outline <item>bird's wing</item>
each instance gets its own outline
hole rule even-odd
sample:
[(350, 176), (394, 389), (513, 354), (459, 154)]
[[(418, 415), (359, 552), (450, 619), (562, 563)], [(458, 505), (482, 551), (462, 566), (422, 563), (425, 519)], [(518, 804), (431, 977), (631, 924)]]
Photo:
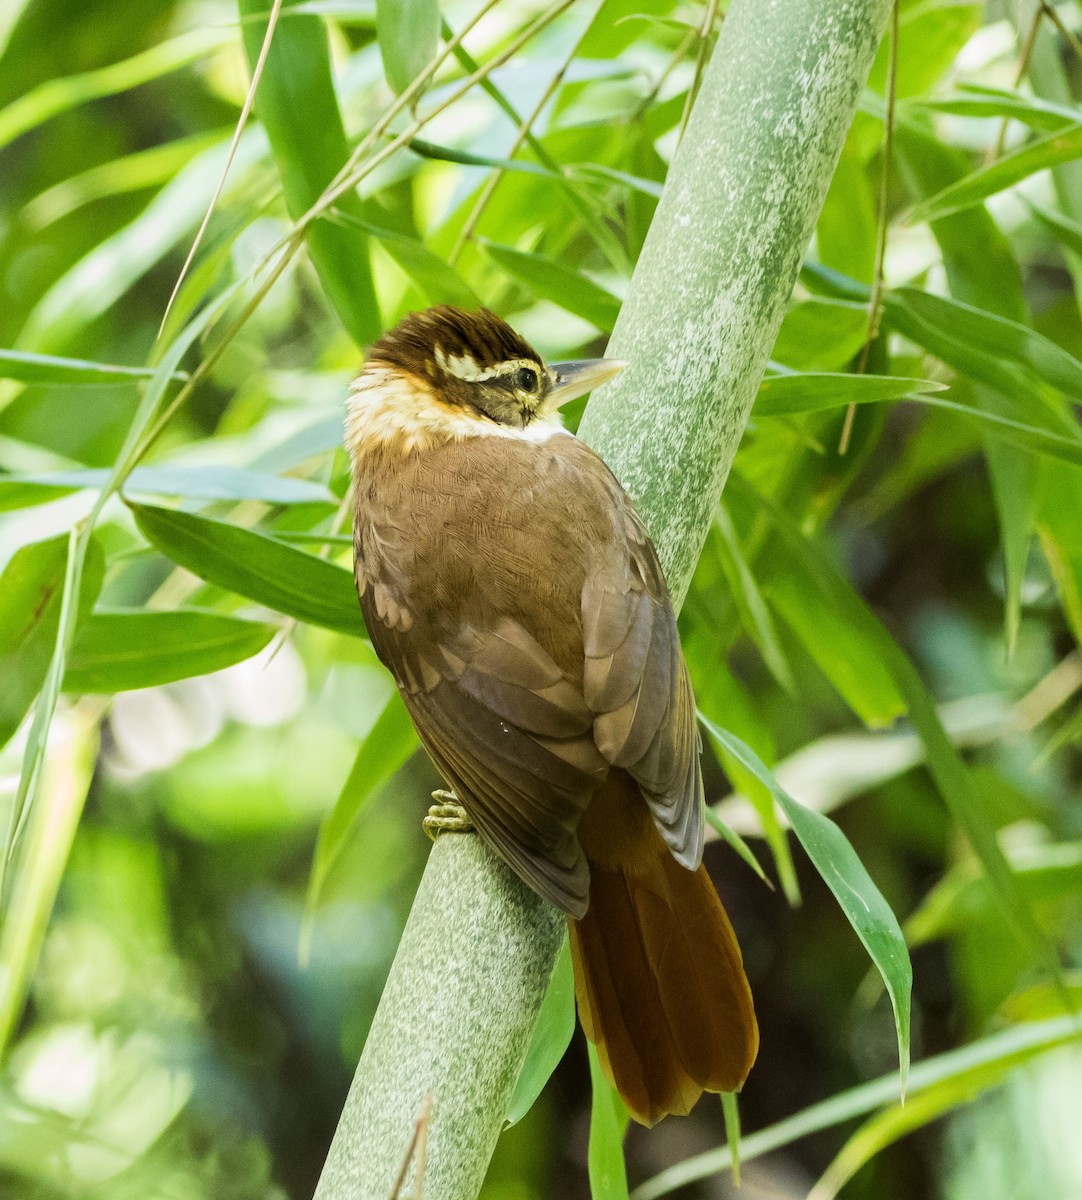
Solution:
[[(484, 838), (534, 890), (565, 911), (581, 917), (588, 902), (589, 872), (575, 833), (591, 792), (610, 770), (591, 737), (594, 715), (585, 704), (582, 693), (534, 636), (521, 613), (513, 615), (492, 604), (476, 605), (450, 587), (433, 613), (433, 597), (419, 594), (410, 576), (419, 533), (396, 509), (368, 503), (358, 528), (357, 571), (362, 606), (373, 647), (395, 677), (423, 744)], [(450, 569), (450, 558), (436, 558), (430, 575), (439, 579), (441, 562)]]
[(609, 545), (606, 562), (587, 577), (581, 598), (585, 662), (583, 686), (585, 703), (597, 714), (594, 725), (595, 742), (607, 762), (628, 771), (639, 785), (663, 837), (678, 861), (692, 869), (701, 861), (703, 842), (703, 787), (699, 756), (701, 749), (694, 696), (680, 645), (676, 619), (653, 543), (627, 496), (619, 491), (624, 533)]
[[(680, 649), (674, 615), (654, 549), (626, 494), (590, 450), (570, 437), (543, 450), (513, 442), (471, 448), (470, 468), (441, 476), (438, 461), (411, 479), (409, 492), (381, 505), (368, 494), (357, 527), (357, 576), (366, 622), (375, 649), (397, 680), (422, 742), (487, 842), (539, 893), (574, 916), (583, 914), (588, 900), (589, 872), (575, 832), (587, 803), (612, 766), (623, 768), (637, 781), (663, 835), (681, 863), (698, 864), (702, 842), (701, 792), (694, 701)], [(480, 478), (487, 490), (466, 494), (435, 540), (413, 517), (427, 506), (418, 489), (468, 489)], [(566, 598), (551, 612), (533, 592), (556, 576), (567, 582)], [(466, 587), (456, 586), (455, 571), (464, 554), (479, 564)], [(558, 649), (551, 640), (554, 622), (575, 644)], [(423, 555), (430, 593), (418, 588), (418, 555)], [(516, 457), (533, 454), (528, 474), (511, 470)], [(552, 554), (552, 561), (530, 561), (528, 554)]]

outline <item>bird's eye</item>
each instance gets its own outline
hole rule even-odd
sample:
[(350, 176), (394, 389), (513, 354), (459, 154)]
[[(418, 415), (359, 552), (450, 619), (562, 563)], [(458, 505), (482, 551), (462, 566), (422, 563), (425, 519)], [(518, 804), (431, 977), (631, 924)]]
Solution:
[(536, 390), (538, 383), (538, 377), (537, 372), (532, 369), (527, 367), (522, 367), (516, 372), (515, 379), (516, 387), (524, 391), (531, 393)]

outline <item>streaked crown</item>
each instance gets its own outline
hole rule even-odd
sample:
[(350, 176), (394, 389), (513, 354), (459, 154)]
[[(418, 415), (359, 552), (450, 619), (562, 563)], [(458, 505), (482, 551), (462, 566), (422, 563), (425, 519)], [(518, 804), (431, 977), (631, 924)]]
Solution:
[(441, 402), (503, 425), (523, 428), (538, 415), (555, 382), (556, 373), (546, 366), (537, 352), (511, 326), (488, 310), (468, 311), (442, 305), (408, 316), (372, 346), (367, 363), (387, 367), (426, 382)]

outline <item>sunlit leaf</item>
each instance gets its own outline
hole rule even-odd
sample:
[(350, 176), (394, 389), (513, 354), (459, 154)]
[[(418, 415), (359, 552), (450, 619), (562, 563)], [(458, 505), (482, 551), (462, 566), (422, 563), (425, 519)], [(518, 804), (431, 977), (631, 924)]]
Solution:
[(764, 417), (816, 411), (849, 404), (881, 401), (946, 390), (946, 385), (931, 380), (859, 374), (813, 373), (767, 375), (761, 383), (754, 410), (756, 416)]
[[(319, 16), (290, 14), (287, 5), (274, 33), (256, 99), (256, 111), (268, 135), (281, 177), (287, 206), (293, 218), (299, 218), (313, 206), (348, 158), (348, 148), (333, 82), (326, 28)], [(367, 238), (359, 228), (320, 219), (308, 227), (305, 241), (321, 282), (338, 317), (358, 345), (369, 345), (382, 330), (369, 261)], [(256, 63), (263, 44), (268, 6), (265, 0), (239, 0), (238, 7), (243, 18), (243, 39), (250, 65)], [(336, 206), (344, 212), (363, 218), (361, 200), (352, 192), (340, 197)]]
[(1016, 91), (998, 88), (968, 84), (960, 86), (957, 94), (945, 96), (924, 96), (913, 98), (905, 102), (905, 108), (986, 119), (991, 118), (1009, 118), (1041, 130), (1058, 130), (1077, 123), (1079, 119), (1078, 110)]
[(581, 273), (543, 256), (484, 241), (485, 250), (501, 267), (540, 297), (551, 301), (590, 322), (603, 331), (611, 330), (620, 309), (620, 299)]
[(437, 0), (376, 0), (376, 25), (377, 39), (387, 81), (396, 93), (404, 92), (434, 56), (438, 45), (440, 25), (440, 14)]
[(351, 572), (256, 531), (186, 512), (128, 502), (141, 533), (167, 557), (205, 581), (234, 592), (296, 619), (357, 637), (366, 636)]
[(914, 207), (907, 216), (910, 223), (926, 222), (964, 210), (1040, 171), (1082, 157), (1082, 121), (1041, 138), (1005, 155), (990, 165), (980, 169)]
[[(85, 327), (108, 310), (120, 297), (195, 229), (220, 174), (227, 147), (217, 145), (198, 155), (165, 186), (133, 221), (100, 243), (65, 272), (40, 299), (28, 315), (18, 340), (21, 348), (44, 353), (55, 353), (66, 349)], [(266, 146), (256, 130), (242, 137), (233, 169), (237, 177), (263, 153)]]
[[(0, 377), (25, 383), (66, 385), (77, 384), (114, 384), (151, 378), (155, 371), (151, 368), (122, 366), (46, 355), (10, 349), (0, 349)], [(173, 377), (179, 380), (186, 378), (186, 373), (178, 372)]]
[(0, 111), (0, 147), (62, 112), (93, 99), (122, 92), (197, 61), (227, 42), (233, 36), (228, 27), (211, 25), (192, 30), (141, 52), (126, 60), (82, 74), (48, 80), (29, 91)]
[(80, 625), (68, 659), (63, 689), (79, 693), (108, 693), (153, 687), (223, 669), (258, 654), (270, 641), (276, 627), (205, 610), (174, 610), (165, 612), (103, 609), (91, 613)]
[[(251, 469), (229, 466), (199, 467), (136, 467), (128, 477), (124, 489), (128, 495), (163, 495), (205, 500), (259, 500), (275, 504), (336, 504), (337, 500), (324, 485), (308, 480), (281, 476)], [(0, 508), (4, 503), (5, 488), (26, 485), (59, 491), (102, 487), (108, 476), (108, 471), (87, 469), (36, 476), (18, 476), (0, 477)]]

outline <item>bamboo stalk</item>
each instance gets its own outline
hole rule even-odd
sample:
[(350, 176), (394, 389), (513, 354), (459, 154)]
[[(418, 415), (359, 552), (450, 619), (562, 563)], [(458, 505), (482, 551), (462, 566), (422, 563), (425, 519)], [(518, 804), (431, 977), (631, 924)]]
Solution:
[[(631, 366), (591, 401), (579, 434), (604, 456), (633, 496), (655, 538), (677, 605), (684, 597), (887, 17), (892, 0), (732, 0), (608, 350)], [(476, 837), (452, 835), (439, 838), (427, 866), (318, 1188), (316, 1200), (388, 1200), (418, 1126), (422, 1105), (432, 1096), (423, 1189), (432, 1200), (473, 1200), (483, 1181), (562, 937), (563, 917), (525, 887)]]

